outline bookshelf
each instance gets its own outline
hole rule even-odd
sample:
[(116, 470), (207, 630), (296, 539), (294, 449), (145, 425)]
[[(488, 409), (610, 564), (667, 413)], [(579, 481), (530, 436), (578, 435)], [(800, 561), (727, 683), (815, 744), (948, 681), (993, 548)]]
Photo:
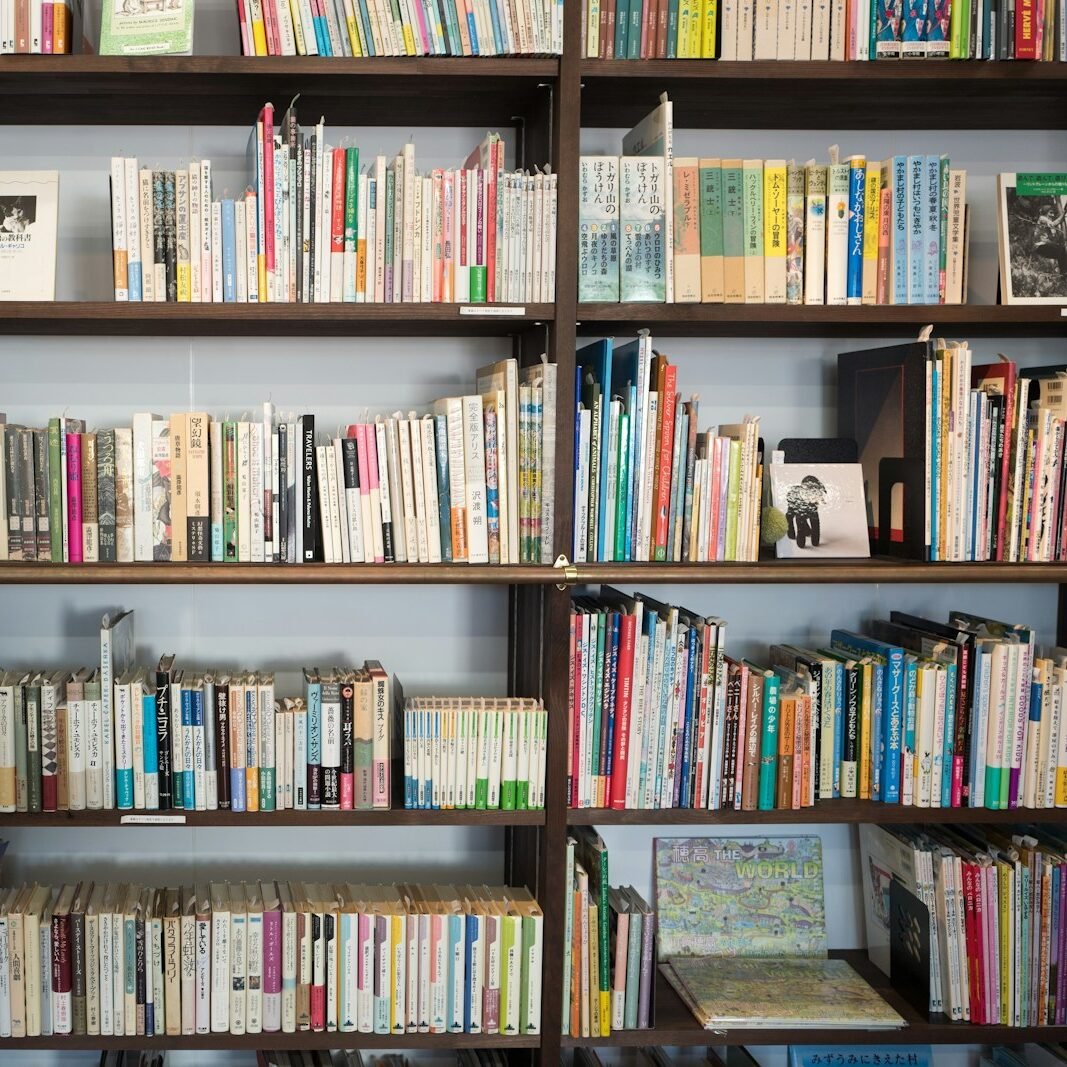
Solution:
[[(665, 89), (676, 102), (676, 123), (694, 129), (776, 130), (789, 123), (814, 129), (1041, 130), (1062, 159), (1067, 121), (1067, 65), (1054, 63), (831, 64), (827, 63), (599, 62), (579, 57), (581, 3), (567, 3), (564, 54), (557, 59), (296, 59), (207, 56), (124, 59), (105, 57), (4, 57), (0, 64), (0, 121), (21, 126), (247, 126), (266, 98), (281, 106), (300, 91), (302, 113), (324, 112), (333, 125), (507, 127), (528, 161), (548, 159), (561, 178), (557, 235), (557, 295), (554, 303), (470, 315), (441, 305), (128, 305), (90, 301), (0, 305), (0, 357), (51, 402), (65, 400), (21, 352), (37, 338), (62, 338), (66, 347), (102, 345), (97, 339), (161, 339), (176, 352), (193, 338), (302, 338), (306, 347), (352, 338), (474, 338), (529, 363), (545, 351), (559, 364), (557, 454), (573, 453), (573, 355), (582, 338), (647, 328), (671, 338), (805, 338), (809, 344), (836, 338), (909, 335), (927, 322), (961, 336), (1063, 343), (1067, 321), (1058, 309), (995, 306), (818, 308), (691, 305), (579, 305), (576, 300), (577, 166), (583, 128), (631, 126)], [(156, 586), (189, 586), (198, 609), (212, 611), (218, 587), (240, 586), (252, 613), (266, 604), (257, 587), (404, 586), (408, 605), (444, 585), (476, 598), (487, 585), (507, 594), (506, 610), (479, 624), (507, 647), (496, 668), (513, 694), (542, 696), (550, 712), (545, 812), (413, 811), (267, 814), (187, 813), (186, 831), (249, 830), (241, 842), (271, 839), (275, 832), (330, 834), (331, 847), (348, 846), (375, 828), (391, 834), (391, 848), (405, 849), (406, 835), (462, 828), (487, 832), (509, 880), (530, 884), (546, 914), (541, 1037), (354, 1036), (359, 1047), (431, 1049), (500, 1047), (543, 1065), (558, 1064), (561, 1047), (788, 1043), (795, 1035), (774, 1031), (704, 1032), (664, 982), (657, 989), (657, 1027), (592, 1041), (560, 1038), (565, 837), (570, 822), (615, 827), (779, 825), (848, 827), (863, 820), (954, 824), (1016, 821), (1014, 812), (898, 808), (845, 800), (797, 812), (568, 811), (565, 806), (568, 612), (573, 587), (609, 583), (728, 587), (929, 587), (967, 583), (1009, 598), (1024, 588), (1059, 587), (1059, 640), (1067, 633), (1067, 564), (922, 564), (894, 560), (832, 561), (689, 565), (591, 564), (571, 568), (486, 566), (52, 565), (0, 564), (0, 585), (28, 587), (35, 601), (70, 602), (69, 613), (83, 622), (101, 604), (96, 586), (138, 591), (138, 616), (154, 611)], [(908, 1019), (908, 1029), (891, 1035), (849, 1031), (806, 1031), (811, 1041), (961, 1043), (1067, 1039), (1067, 1028), (974, 1027), (923, 1018), (906, 1005), (858, 950), (843, 954)], [(121, 825), (117, 811), (0, 818), (0, 829), (92, 831), (122, 853), (139, 849), (147, 826)], [(225, 1034), (155, 1040), (156, 1045), (191, 1051), (332, 1047), (348, 1040), (332, 1033), (233, 1037)], [(3, 1052), (147, 1047), (144, 1038), (44, 1038), (2, 1042)], [(565, 461), (556, 472), (556, 552), (569, 554), (573, 472)], [(247, 365), (247, 352), (219, 345), (215, 374)], [(293, 383), (283, 350), (265, 355), (261, 381), (284, 369)], [(1026, 811), (1025, 821), (1063, 824), (1060, 811)], [(199, 615), (178, 615), (177, 625), (196, 627)], [(739, 372), (750, 384), (759, 370), (747, 365)], [(158, 828), (164, 842), (185, 830)], [(299, 606), (309, 589), (283, 602)], [(17, 622), (1, 633), (22, 638)], [(404, 678), (404, 662), (387, 664)]]

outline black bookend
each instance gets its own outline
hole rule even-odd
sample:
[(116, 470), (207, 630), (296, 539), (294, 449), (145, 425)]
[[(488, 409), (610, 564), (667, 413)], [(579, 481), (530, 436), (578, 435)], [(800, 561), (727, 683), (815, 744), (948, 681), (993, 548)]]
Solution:
[(838, 437), (836, 438), (791, 438), (783, 439), (779, 442), (778, 451), (782, 452), (785, 463), (819, 464), (824, 463), (854, 463), (859, 462), (857, 444), (853, 437)]
[(894, 510), (894, 491), (899, 489), (898, 499), (902, 499), (902, 528), (898, 530), (895, 522), (892, 529), (883, 523), (878, 529), (877, 536), (872, 539), (872, 549), (877, 556), (898, 556), (911, 559), (926, 559), (925, 508), (925, 471), (923, 462), (899, 458), (882, 458), (878, 468), (878, 514), (892, 514)]
[(907, 1000), (923, 1018), (929, 1017), (930, 997), (930, 916), (928, 907), (894, 878), (890, 883), (890, 980), (893, 988)]

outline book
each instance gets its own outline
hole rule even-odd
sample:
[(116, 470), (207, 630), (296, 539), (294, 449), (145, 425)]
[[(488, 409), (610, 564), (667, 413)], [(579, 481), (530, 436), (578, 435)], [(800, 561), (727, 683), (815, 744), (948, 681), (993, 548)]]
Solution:
[(997, 222), (1001, 301), (1006, 304), (1062, 304), (1067, 297), (1067, 176), (1054, 173), (1000, 173), (997, 179)]
[(163, 10), (144, 4), (134, 6), (103, 2), (99, 44), (99, 55), (190, 55), (193, 48), (194, 0), (170, 0)]
[(59, 177), (58, 171), (0, 171), (0, 300), (24, 300), (51, 301), (55, 299), (56, 288), (55, 283), (58, 225)]

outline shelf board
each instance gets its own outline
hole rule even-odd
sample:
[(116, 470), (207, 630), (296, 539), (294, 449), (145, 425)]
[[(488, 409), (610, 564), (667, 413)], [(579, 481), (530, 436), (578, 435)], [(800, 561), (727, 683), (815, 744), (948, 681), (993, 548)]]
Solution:
[(220, 304), (60, 301), (52, 302), (11, 302), (0, 304), (0, 335), (243, 336), (285, 337), (364, 336), (505, 336), (554, 318), (553, 304), (517, 305), (519, 312), (511, 312), (512, 305), (473, 305), (477, 313), (461, 312), (472, 305), (442, 304), (308, 304), (302, 303)]
[(813, 560), (762, 560), (757, 563), (704, 563), (700, 564), (632, 563), (608, 563), (578, 564), (575, 569), (577, 585), (625, 582), (668, 584), (854, 584), (900, 582), (953, 584), (958, 583), (1067, 583), (1067, 563), (926, 563), (915, 561), (876, 558), (871, 559)]
[(395, 564), (236, 564), (212, 563), (54, 564), (46, 562), (0, 562), (0, 586), (7, 584), (49, 585), (54, 584), (94, 585), (104, 584), (181, 585), (185, 584), (254, 585), (496, 584), (545, 584), (561, 581), (561, 572), (549, 566), (535, 565)]
[(301, 1050), (349, 1048), (370, 1049), (392, 1049), (399, 1048), (419, 1050), (483, 1048), (490, 1049), (535, 1049), (541, 1046), (541, 1037), (536, 1035), (512, 1037), (480, 1034), (411, 1034), (397, 1035), (303, 1031), (296, 1033), (266, 1033), (238, 1035), (220, 1033), (147, 1038), (143, 1036), (108, 1037), (79, 1035), (46, 1036), (27, 1038), (4, 1038), (0, 1043), (2, 1052), (26, 1050), (89, 1050), (94, 1052), (124, 1049), (144, 1049), (230, 1051), (273, 1049), (282, 1050)]
[(538, 86), (558, 78), (559, 59), (515, 57), (360, 58), (204, 56), (114, 57), (80, 56), (5, 56), (0, 68), (0, 121), (6, 124), (129, 124), (232, 125), (251, 126), (264, 102), (273, 101), (278, 116), (298, 93), (298, 111), (309, 122), (323, 114), (332, 126), (509, 126), (547, 103), (547, 93)]
[(926, 325), (949, 328), (968, 337), (977, 334), (993, 335), (1061, 337), (1067, 335), (1067, 318), (1058, 306), (948, 305), (813, 306), (806, 305), (591, 303), (577, 305), (579, 331), (586, 334), (629, 333), (648, 327), (654, 336), (729, 336), (806, 337), (886, 335), (896, 328), (909, 337)]
[(1016, 809), (1005, 811), (980, 808), (924, 808), (842, 799), (818, 802), (814, 807), (795, 810), (751, 811), (688, 809), (639, 810), (620, 810), (593, 808), (567, 809), (567, 823), (572, 825), (664, 825), (851, 824), (855, 823), (949, 825), (970, 824), (1014, 825), (1038, 823), (1062, 825), (1067, 819), (1067, 809)]
[[(184, 812), (99, 811), (0, 814), (0, 826), (8, 828), (73, 828), (117, 827), (155, 830), (169, 826), (263, 828), (293, 827), (330, 829), (371, 826), (398, 827), (484, 826), (489, 827), (525, 826), (544, 826), (545, 811), (413, 810), (395, 808), (387, 811), (322, 811), (244, 812), (222, 811)], [(122, 823), (123, 816), (150, 816), (157, 815), (184, 816), (185, 823)]]
[[(1067, 1039), (1067, 1026), (1053, 1026), (1020, 1028), (995, 1025), (983, 1026), (950, 1022), (942, 1015), (927, 1017), (918, 1012), (888, 984), (888, 978), (871, 963), (863, 950), (831, 951), (830, 956), (845, 959), (907, 1022), (903, 1029), (806, 1028), (801, 1032), (805, 1042), (840, 1045), (863, 1044), (1015, 1044), (1033, 1041), (1059, 1042)], [(652, 1029), (617, 1031), (607, 1038), (563, 1038), (563, 1047), (590, 1046), (612, 1046), (631, 1047), (656, 1045), (689, 1047), (708, 1045), (786, 1045), (797, 1041), (798, 1031), (794, 1028), (779, 1029), (765, 1028), (703, 1029), (666, 980), (657, 972), (655, 1012), (656, 1026)]]
[[(654, 106), (659, 93), (666, 91), (674, 103), (674, 127), (705, 129), (788, 128), (881, 130), (888, 129), (1067, 129), (1067, 65), (1057, 62), (804, 62), (689, 60), (619, 61), (586, 60), (581, 63), (583, 127), (630, 127)], [(783, 120), (783, 102), (789, 105), (789, 121)]]

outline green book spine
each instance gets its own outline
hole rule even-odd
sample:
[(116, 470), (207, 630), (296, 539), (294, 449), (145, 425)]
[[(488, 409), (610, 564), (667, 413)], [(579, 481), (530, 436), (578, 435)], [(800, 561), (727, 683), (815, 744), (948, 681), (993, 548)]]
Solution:
[(610, 1036), (610, 1001), (611, 981), (610, 958), (610, 918), (609, 895), (609, 853), (605, 846), (599, 850), (599, 898), (598, 921), (599, 951), (599, 972), (601, 1036), (605, 1037)]
[(503, 715), (504, 749), (506, 754), (503, 764), (500, 807), (505, 810), (516, 810), (517, 798), (517, 782), (515, 777), (517, 764), (518, 741), (517, 712), (505, 711)]
[(529, 996), (530, 968), (528, 964), (533, 952), (536, 941), (536, 921), (533, 916), (523, 915), (521, 922), (521, 963), (519, 968), (520, 974), (520, 1020), (519, 1031), (524, 1034), (529, 1031)]
[(356, 264), (355, 260), (358, 236), (358, 199), (359, 153), (358, 147), (348, 147), (346, 151), (344, 237), (344, 268), (342, 297), (345, 302), (356, 302)]
[(624, 1009), (624, 1029), (636, 1029), (638, 1024), (638, 1015), (642, 945), (642, 936), (643, 914), (632, 909), (629, 913), (629, 923), (626, 964), (626, 979)]
[(27, 808), (30, 813), (40, 812), (42, 808), (42, 769), (41, 746), (41, 691), (39, 685), (25, 686), (24, 695), (27, 729)]
[(718, 166), (706, 166), (699, 169), (700, 193), (700, 234), (701, 256), (723, 256), (723, 237), (722, 169)]
[(944, 304), (946, 297), (949, 191), (950, 163), (947, 156), (940, 156), (939, 192), (939, 302)]
[(54, 563), (63, 563), (63, 510), (62, 505), (64, 488), (61, 484), (62, 467), (61, 462), (60, 419), (51, 417), (48, 424), (49, 482), (49, 504), (51, 559)]
[(234, 562), (238, 559), (237, 526), (237, 428), (235, 422), (227, 421), (223, 423), (223, 533), (224, 561)]
[(724, 166), (722, 171), (723, 231), (723, 248), (725, 276), (724, 281), (726, 302), (744, 302), (745, 295), (744, 280), (744, 255), (745, 251), (742, 166)]
[[(475, 787), (475, 807), (479, 810), (486, 810), (488, 806), (488, 792), (487, 761), (483, 766), (483, 761), (479, 757), (477, 775)], [(493, 721), (495, 717), (492, 713), (483, 709), (478, 712), (479, 753), (489, 751), (493, 728)]]
[(518, 762), (519, 774), (516, 784), (516, 810), (528, 810), (530, 806), (529, 771), (530, 761), (534, 750), (535, 740), (533, 725), (534, 716), (526, 711), (516, 715), (518, 752), (526, 756), (525, 762), (520, 758)]
[(274, 767), (259, 767), (259, 788), (260, 792), (259, 811), (274, 811), (276, 806), (275, 788), (275, 778), (276, 772)]
[(568, 1035), (570, 1027), (570, 980), (572, 965), (572, 948), (574, 916), (573, 900), (575, 853), (575, 841), (568, 837), (566, 848), (564, 894), (565, 898), (564, 921), (564, 951), (562, 989), (562, 1032), (564, 1036)]
[(778, 743), (779, 688), (780, 680), (776, 675), (766, 675), (764, 681), (764, 694), (761, 725), (760, 767), (759, 774), (758, 806), (759, 810), (772, 810), (775, 805), (775, 794), (777, 777)]
[(740, 495), (741, 442), (732, 438), (729, 448), (729, 466), (727, 496), (727, 522), (725, 555), (726, 561), (736, 561)]
[(624, 411), (620, 417), (619, 450), (617, 465), (616, 522), (614, 541), (615, 545), (613, 559), (618, 560), (626, 560), (626, 531), (628, 527), (629, 511), (628, 493), (630, 465), (629, 435), (630, 415)]
[(599, 779), (601, 722), (603, 709), (603, 679), (605, 663), (605, 632), (607, 628), (607, 616), (593, 615), (596, 642), (594, 655), (593, 696), (593, 712), (591, 758), (591, 772), (594, 783)]
[(645, 7), (650, 0), (629, 0), (630, 6), (630, 24), (628, 28), (626, 58), (631, 60), (640, 58), (641, 27)]
[(515, 929), (520, 924), (517, 916), (505, 915), (501, 921), (501, 944), (500, 999), (499, 1014), (501, 1034), (512, 1034), (516, 1032), (509, 1029), (506, 1022), (509, 1014), (510, 998), (516, 995), (516, 991), (511, 988), (510, 977), (511, 971), (506, 962), (516, 947), (516, 933), (519, 932), (519, 941), (521, 945), (521, 932)]
[(395, 277), (393, 271), (394, 249), (395, 201), (395, 173), (392, 169), (386, 171), (386, 202), (384, 267), (386, 280), (385, 287), (385, 296), (386, 302), (399, 301), (400, 287), (400, 279)]
[(678, 45), (679, 37), (679, 0), (668, 0), (668, 13), (666, 47), (666, 58), (671, 59), (677, 58), (679, 53)]
[[(630, 6), (631, 0), (617, 0), (616, 21), (614, 48), (614, 58), (619, 59), (625, 59), (627, 55), (630, 15)], [(634, 0), (639, 6), (641, 0)]]

